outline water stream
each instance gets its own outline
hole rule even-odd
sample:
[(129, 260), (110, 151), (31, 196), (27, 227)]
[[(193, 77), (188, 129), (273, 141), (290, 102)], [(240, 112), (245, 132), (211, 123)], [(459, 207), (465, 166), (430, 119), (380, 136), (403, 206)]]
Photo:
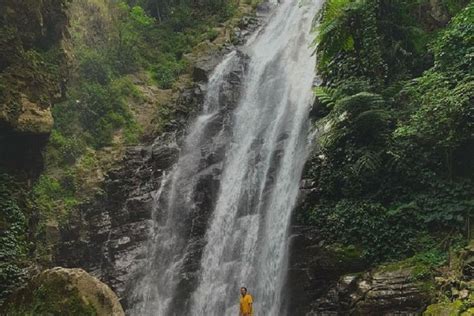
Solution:
[[(168, 175), (163, 177), (161, 189), (156, 193), (154, 219), (156, 224), (150, 241), (148, 265), (144, 268), (144, 276), (136, 282), (133, 293), (137, 302), (131, 309), (131, 315), (232, 315), (238, 313), (238, 295), (240, 286), (246, 286), (254, 297), (256, 315), (286, 315), (282, 297), (286, 273), (289, 222), (298, 192), (300, 178), (307, 154), (308, 114), (312, 101), (312, 86), (314, 77), (315, 61), (310, 45), (313, 39), (311, 32), (313, 18), (322, 5), (322, 0), (285, 1), (277, 5), (267, 23), (241, 50), (250, 58), (239, 87), (239, 100), (236, 106), (228, 111), (230, 119), (225, 119), (226, 100), (224, 92), (231, 70), (242, 61), (235, 52), (229, 53), (216, 68), (209, 81), (202, 114), (197, 118), (189, 129), (177, 163)], [(202, 198), (202, 179), (216, 184), (206, 189), (210, 194)], [(209, 152), (220, 151), (220, 157), (207, 164)], [(202, 217), (206, 218), (205, 225), (193, 222)]]

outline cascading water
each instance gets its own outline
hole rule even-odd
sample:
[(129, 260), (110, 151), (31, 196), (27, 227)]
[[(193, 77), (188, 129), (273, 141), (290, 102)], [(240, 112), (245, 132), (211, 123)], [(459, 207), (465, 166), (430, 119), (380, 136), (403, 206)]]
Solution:
[[(286, 0), (278, 5), (268, 22), (243, 49), (249, 60), (248, 67), (243, 77), (238, 104), (229, 120), (222, 119), (223, 90), (231, 68), (239, 59), (236, 53), (230, 53), (218, 66), (210, 78), (203, 111), (190, 128), (178, 161), (169, 175), (165, 177), (156, 198), (155, 220), (156, 224), (150, 244), (149, 263), (143, 272), (144, 277), (135, 284), (134, 293), (136, 302), (131, 311), (131, 315), (230, 315), (238, 312), (238, 293), (240, 286), (246, 285), (254, 298), (256, 315), (285, 315), (281, 298), (286, 274), (288, 230), (291, 214), (298, 192), (300, 177), (307, 153), (308, 112), (311, 104), (315, 62), (310, 46), (313, 37), (310, 33), (313, 19), (323, 0), (308, 0), (294, 1)], [(202, 245), (198, 247), (192, 222), (197, 210), (203, 213), (203, 208), (195, 201), (200, 189), (200, 179), (210, 174), (201, 152), (223, 147), (218, 180), (207, 209), (209, 213)], [(197, 257), (201, 264), (190, 267), (191, 259)], [(193, 282), (189, 281), (188, 270), (193, 272)]]
[(145, 268), (140, 279), (135, 285), (132, 295), (134, 300), (138, 301), (132, 308), (131, 315), (170, 315), (174, 301), (176, 288), (180, 280), (183, 265), (189, 251), (189, 227), (184, 227), (190, 223), (183, 219), (192, 217), (193, 211), (196, 207), (194, 196), (196, 192), (196, 186), (201, 175), (198, 171), (200, 169), (201, 149), (207, 143), (212, 143), (212, 139), (206, 138), (208, 128), (212, 123), (219, 112), (221, 82), (226, 74), (230, 64), (234, 61), (235, 52), (232, 52), (218, 65), (209, 81), (207, 94), (204, 103), (202, 115), (198, 117), (190, 128), (178, 161), (169, 175), (163, 176), (161, 185), (154, 198), (155, 204), (153, 218), (155, 223), (151, 239), (149, 243), (148, 264)]

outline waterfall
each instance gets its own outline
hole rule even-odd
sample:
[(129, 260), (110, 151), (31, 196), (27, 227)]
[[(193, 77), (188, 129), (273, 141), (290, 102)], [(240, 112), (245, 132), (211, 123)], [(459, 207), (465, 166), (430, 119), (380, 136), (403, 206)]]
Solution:
[[(277, 5), (267, 23), (242, 49), (243, 54), (229, 53), (210, 76), (202, 113), (189, 129), (177, 163), (168, 175), (163, 177), (161, 189), (155, 196), (155, 226), (149, 248), (148, 263), (134, 287), (133, 294), (136, 301), (131, 310), (131, 315), (230, 315), (238, 313), (239, 287), (246, 286), (254, 297), (255, 315), (284, 315), (283, 301), (290, 217), (297, 197), (302, 170), (307, 154), (308, 113), (312, 100), (312, 86), (314, 77), (315, 61), (310, 45), (314, 36), (310, 33), (313, 19), (323, 0), (308, 0), (294, 1), (286, 0)], [(242, 77), (237, 105), (232, 109), (225, 92), (233, 69), (242, 62), (240, 55), (248, 56), (248, 64)], [(219, 153), (204, 157), (206, 153)]]

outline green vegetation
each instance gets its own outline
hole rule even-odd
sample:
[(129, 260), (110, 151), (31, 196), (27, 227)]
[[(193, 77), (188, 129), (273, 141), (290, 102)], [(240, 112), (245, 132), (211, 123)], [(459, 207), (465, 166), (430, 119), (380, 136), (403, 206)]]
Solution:
[(429, 1), (398, 1), (328, 0), (320, 17), (319, 34), (316, 40), (319, 72), (323, 79), (323, 85), (315, 90), (319, 106), (316, 115), (318, 119), (317, 125), (322, 132), (320, 153), (312, 159), (308, 173), (315, 181), (318, 190), (312, 208), (300, 214), (300, 222), (315, 224), (325, 239), (331, 242), (357, 246), (369, 262), (378, 263), (390, 260), (398, 260), (418, 254), (429, 254), (434, 262), (427, 265), (433, 267), (443, 262), (443, 255), (451, 245), (465, 244), (474, 212), (474, 165), (472, 159), (474, 152), (474, 73), (472, 67), (474, 52), (474, 4), (466, 1), (441, 1), (439, 10), (453, 17), (445, 28), (431, 18)]
[(74, 195), (76, 187), (75, 186), (75, 174), (67, 173), (60, 179), (61, 181), (46, 175), (42, 175), (37, 182), (32, 193), (36, 207), (43, 211), (43, 216), (47, 218), (60, 218), (65, 215), (64, 211), (70, 209), (78, 203)]
[(427, 251), (419, 253), (412, 257), (399, 261), (380, 266), (377, 270), (386, 271), (394, 271), (399, 269), (408, 268), (412, 268), (412, 278), (415, 280), (425, 280), (430, 279), (434, 276), (433, 269), (439, 268), (444, 265), (448, 262), (448, 254), (439, 249), (433, 248)]
[(94, 180), (100, 183), (100, 179), (89, 180), (87, 171), (103, 169), (104, 159), (98, 152), (107, 147), (113, 148), (111, 156), (119, 156), (122, 146), (137, 143), (142, 135), (142, 127), (135, 113), (145, 100), (138, 85), (155, 84), (164, 89), (170, 89), (176, 81), (188, 68), (186, 56), (199, 43), (216, 36), (213, 27), (229, 17), (235, 10), (233, 1), (205, 2), (201, 4), (182, 2), (178, 4), (152, 1), (123, 1), (102, 3), (92, 0), (79, 0), (71, 4), (71, 42), (74, 53), (72, 77), (68, 86), (68, 94), (65, 101), (53, 107), (54, 126), (45, 153), (46, 172), (37, 182), (33, 191), (36, 203), (42, 210), (42, 214), (55, 214), (58, 218), (66, 214), (86, 196)]
[(22, 278), (24, 265), (28, 253), (27, 234), (27, 219), (25, 215), (21, 210), (18, 201), (20, 192), (19, 188), (15, 183), (13, 179), (4, 173), (0, 173), (0, 270), (0, 305), (8, 294), (17, 286), (18, 280)]
[(447, 302), (430, 305), (427, 310), (422, 314), (425, 316), (450, 315), (457, 316), (457, 315), (466, 316), (472, 315), (474, 313), (474, 309), (464, 305), (464, 303), (460, 300), (456, 300), (453, 302)]

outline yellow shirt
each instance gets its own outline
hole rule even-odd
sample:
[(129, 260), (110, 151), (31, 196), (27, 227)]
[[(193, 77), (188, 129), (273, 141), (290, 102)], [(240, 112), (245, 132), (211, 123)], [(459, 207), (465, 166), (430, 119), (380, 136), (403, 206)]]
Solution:
[(253, 309), (252, 305), (253, 301), (252, 297), (250, 294), (246, 294), (246, 295), (240, 298), (240, 312), (245, 315), (247, 314), (249, 315), (253, 315)]

